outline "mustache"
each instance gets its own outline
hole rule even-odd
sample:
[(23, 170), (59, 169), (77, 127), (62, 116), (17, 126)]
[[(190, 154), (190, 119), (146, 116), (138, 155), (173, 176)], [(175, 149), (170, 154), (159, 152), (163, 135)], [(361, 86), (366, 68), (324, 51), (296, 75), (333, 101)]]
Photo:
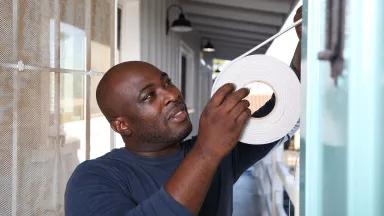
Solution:
[(173, 105), (169, 104), (168, 106), (169, 108), (168, 107), (166, 114), (167, 112), (167, 119), (169, 119), (174, 115), (180, 111), (185, 111), (187, 110), (186, 103), (185, 105), (184, 101), (180, 100), (180, 101), (171, 102), (172, 104)]

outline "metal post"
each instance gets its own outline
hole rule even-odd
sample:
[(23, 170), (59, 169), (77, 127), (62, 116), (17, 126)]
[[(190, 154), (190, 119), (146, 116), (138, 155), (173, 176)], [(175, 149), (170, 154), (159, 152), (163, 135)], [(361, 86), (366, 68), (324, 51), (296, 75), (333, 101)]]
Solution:
[[(116, 41), (117, 32), (116, 34), (117, 28), (117, 0), (113, 0), (111, 4), (111, 14), (112, 18), (109, 20), (111, 20), (110, 39), (111, 46), (110, 53), (111, 66), (113, 66), (116, 62), (116, 58), (117, 58), (115, 54), (116, 54), (117, 40)], [(113, 150), (111, 149), (115, 148), (115, 132), (110, 127), (110, 149)]]
[[(12, 106), (13, 112), (12, 111), (13, 117), (12, 124), (12, 216), (17, 216), (17, 209), (18, 181), (18, 73), (18, 69), (13, 70), (13, 97)], [(18, 49), (19, 45), (18, 40), (18, 0), (13, 0), (12, 27), (13, 25), (13, 51), (12, 49), (13, 60), (17, 60), (19, 56), (18, 53)]]
[[(54, 153), (59, 157), (55, 161), (59, 160), (61, 158), (59, 147), (60, 149), (60, 142), (61, 140), (60, 133), (60, 84), (61, 86), (60, 79), (60, 73), (61, 75), (60, 66), (61, 68), (60, 61), (60, 19), (61, 21), (60, 12), (60, 4), (59, 0), (56, 0), (54, 6), (55, 15), (54, 20), (54, 65), (50, 65), (56, 69), (54, 73), (54, 89), (55, 87), (54, 96), (54, 125), (56, 138), (54, 140), (55, 149), (58, 150)], [(59, 179), (60, 171), (59, 167), (60, 161), (55, 164), (56, 166), (55, 172), (56, 178), (53, 179), (57, 181), (53, 183), (54, 188), (54, 192), (53, 196), (54, 202), (57, 206), (59, 200), (58, 195), (60, 190), (59, 185)]]
[(91, 71), (91, 2), (90, 0), (86, 0), (85, 3), (85, 21), (86, 43), (86, 65), (85, 72), (86, 70), (85, 77), (85, 113), (86, 141), (86, 152), (85, 150), (86, 155), (85, 156), (86, 160), (90, 160), (90, 153), (91, 149), (90, 142), (90, 107), (91, 99), (90, 101), (91, 93), (91, 89), (90, 91), (91, 85), (90, 73)]

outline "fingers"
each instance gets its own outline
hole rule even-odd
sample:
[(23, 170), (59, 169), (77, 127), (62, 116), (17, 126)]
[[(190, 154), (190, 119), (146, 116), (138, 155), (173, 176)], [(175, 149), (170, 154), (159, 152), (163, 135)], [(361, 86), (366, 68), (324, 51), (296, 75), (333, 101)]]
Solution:
[(232, 115), (236, 122), (242, 124), (243, 124), (245, 120), (249, 119), (251, 116), (251, 111), (249, 108), (250, 105), (249, 101), (245, 100), (242, 100), (231, 110), (230, 115)]
[(228, 83), (219, 88), (212, 97), (211, 100), (211, 102), (213, 106), (217, 106), (221, 105), (227, 96), (229, 94), (233, 92), (235, 88), (234, 84)]
[(302, 6), (300, 6), (297, 10), (295, 14), (294, 19), (295, 22), (301, 18), (302, 18)]
[(232, 115), (234, 119), (237, 119), (240, 114), (247, 109), (250, 105), (249, 101), (245, 100), (241, 100), (240, 102), (236, 104), (236, 105), (229, 113), (229, 115)]
[(245, 88), (241, 88), (226, 97), (222, 104), (224, 111), (229, 112), (231, 112), (232, 109), (249, 94), (249, 89)]
[[(302, 18), (302, 6), (300, 6), (297, 10), (295, 15), (294, 18), (294, 22), (295, 22)], [(302, 29), (302, 24), (299, 25), (295, 27), (296, 33), (299, 38), (300, 39), (301, 39)]]
[(236, 122), (240, 124), (238, 125), (243, 125), (244, 127), (244, 123), (251, 117), (251, 110), (247, 108), (246, 110), (245, 110), (237, 117)]
[[(250, 92), (248, 88), (241, 88), (235, 91), (234, 92), (234, 88), (235, 88), (233, 84), (225, 84), (217, 90), (215, 94), (213, 96), (210, 103), (214, 106), (219, 108), (225, 113), (227, 113), (227, 115), (231, 115), (234, 120), (236, 120), (244, 112), (248, 113), (249, 102), (247, 100), (243, 100), (249, 93)], [(248, 115), (243, 114), (246, 116)]]

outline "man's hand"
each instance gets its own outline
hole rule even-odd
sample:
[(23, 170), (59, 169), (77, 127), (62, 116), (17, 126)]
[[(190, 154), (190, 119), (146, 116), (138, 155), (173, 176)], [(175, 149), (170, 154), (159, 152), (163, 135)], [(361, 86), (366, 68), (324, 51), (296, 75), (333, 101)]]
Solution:
[[(296, 33), (299, 39), (299, 41), (294, 54), (291, 64), (291, 65), (300, 81), (301, 77), (301, 44), (302, 28), (302, 24), (301, 24), (295, 27)], [(300, 6), (297, 10), (295, 15), (294, 18), (294, 22), (302, 18), (302, 6)]]
[(249, 94), (249, 90), (244, 88), (234, 91), (234, 84), (227, 84), (218, 89), (205, 108), (201, 116), (197, 141), (192, 149), (176, 170), (174, 174), (166, 184), (165, 189), (173, 198), (188, 209), (194, 214), (198, 213), (208, 190), (213, 177), (223, 157), (231, 151), (237, 143), (242, 130), (247, 120), (249, 119), (251, 112), (248, 108), (249, 102), (243, 99)]
[[(295, 22), (302, 18), (302, 6), (300, 6), (297, 10), (295, 15), (294, 18), (294, 22)], [(302, 24), (299, 25), (295, 27), (296, 33), (299, 38), (299, 40), (301, 40), (302, 32)]]
[(237, 143), (242, 130), (245, 124), (251, 115), (251, 111), (248, 107), (250, 105), (248, 101), (243, 99), (249, 94), (249, 89), (244, 88), (234, 91), (234, 84), (226, 84), (219, 88), (213, 96), (202, 113), (200, 120), (197, 142), (196, 143), (204, 155), (215, 158), (220, 160), (233, 149), (236, 144)]

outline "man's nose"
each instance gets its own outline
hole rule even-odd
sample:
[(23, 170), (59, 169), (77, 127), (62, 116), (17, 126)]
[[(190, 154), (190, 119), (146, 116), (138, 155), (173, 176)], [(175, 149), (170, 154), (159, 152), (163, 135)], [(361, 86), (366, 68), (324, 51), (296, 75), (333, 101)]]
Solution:
[(167, 88), (163, 89), (164, 104), (167, 105), (171, 103), (171, 102), (175, 102), (179, 100), (180, 100), (180, 94), (177, 88), (176, 87), (174, 88)]

